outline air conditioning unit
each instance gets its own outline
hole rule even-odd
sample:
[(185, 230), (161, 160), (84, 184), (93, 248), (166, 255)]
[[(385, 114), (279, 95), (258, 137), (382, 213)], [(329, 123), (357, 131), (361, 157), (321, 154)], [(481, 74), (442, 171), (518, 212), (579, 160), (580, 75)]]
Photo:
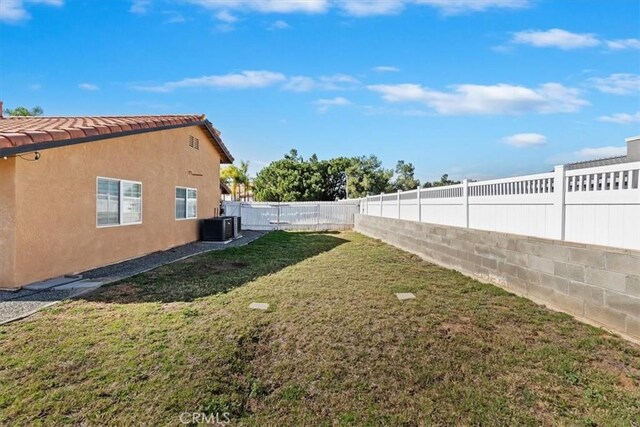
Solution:
[(240, 237), (241, 235), (242, 228), (241, 227), (241, 217), (237, 216), (235, 216), (231, 218), (233, 218), (234, 226), (234, 237)]
[(233, 217), (214, 217), (216, 218), (204, 219), (202, 223), (202, 241), (213, 241), (222, 242), (233, 239), (236, 235), (236, 228), (234, 222)]

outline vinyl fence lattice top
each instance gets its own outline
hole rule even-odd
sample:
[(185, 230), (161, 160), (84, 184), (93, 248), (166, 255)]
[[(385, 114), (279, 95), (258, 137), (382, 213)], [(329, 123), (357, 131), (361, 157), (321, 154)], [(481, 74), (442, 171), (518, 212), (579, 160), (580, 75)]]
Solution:
[(640, 162), (628, 162), (587, 168), (566, 170), (563, 165), (556, 167), (554, 172), (476, 182), (465, 181), (461, 184), (371, 196), (362, 199), (361, 210), (363, 214), (515, 234), (640, 250)]

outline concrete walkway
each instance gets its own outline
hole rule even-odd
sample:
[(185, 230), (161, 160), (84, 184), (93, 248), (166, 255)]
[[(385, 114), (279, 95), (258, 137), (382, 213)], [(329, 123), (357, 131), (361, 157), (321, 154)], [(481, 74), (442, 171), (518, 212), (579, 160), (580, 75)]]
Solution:
[(104, 284), (124, 279), (159, 267), (163, 265), (179, 261), (192, 256), (208, 252), (246, 245), (268, 233), (264, 231), (256, 231), (244, 230), (241, 238), (227, 243), (209, 242), (198, 241), (165, 251), (157, 252), (141, 257), (116, 264), (87, 271), (76, 277), (62, 277), (32, 284), (17, 291), (0, 291), (0, 324), (6, 323), (27, 317), (46, 307), (53, 305), (63, 300), (75, 297), (88, 292)]

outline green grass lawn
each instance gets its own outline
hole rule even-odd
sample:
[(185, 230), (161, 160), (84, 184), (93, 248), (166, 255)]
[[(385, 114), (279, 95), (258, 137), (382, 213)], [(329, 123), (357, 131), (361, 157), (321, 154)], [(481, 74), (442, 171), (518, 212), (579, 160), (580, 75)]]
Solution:
[[(202, 255), (102, 288), (82, 299), (60, 304), (22, 321), (0, 327), (0, 425), (64, 424), (85, 425), (179, 425), (182, 412), (228, 413), (233, 424), (289, 426), (300, 425), (617, 425), (640, 426), (640, 348), (619, 338), (491, 286), (424, 262), (412, 255), (356, 233), (296, 233), (274, 232), (245, 247)], [(418, 299), (399, 302), (393, 292), (413, 292)], [(272, 304), (267, 312), (247, 309), (253, 301)]]

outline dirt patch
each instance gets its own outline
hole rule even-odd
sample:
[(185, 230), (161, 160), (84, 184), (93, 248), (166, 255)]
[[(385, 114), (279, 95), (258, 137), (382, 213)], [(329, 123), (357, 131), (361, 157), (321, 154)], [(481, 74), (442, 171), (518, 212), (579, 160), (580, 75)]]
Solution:
[(636, 391), (640, 386), (640, 369), (624, 364), (624, 363), (612, 360), (603, 359), (590, 363), (597, 370), (606, 372), (616, 377), (620, 386), (626, 390), (631, 391)]
[(469, 323), (453, 322), (445, 322), (440, 325), (438, 329), (438, 334), (442, 337), (446, 339), (450, 339), (460, 334), (467, 334), (471, 330), (471, 326)]

